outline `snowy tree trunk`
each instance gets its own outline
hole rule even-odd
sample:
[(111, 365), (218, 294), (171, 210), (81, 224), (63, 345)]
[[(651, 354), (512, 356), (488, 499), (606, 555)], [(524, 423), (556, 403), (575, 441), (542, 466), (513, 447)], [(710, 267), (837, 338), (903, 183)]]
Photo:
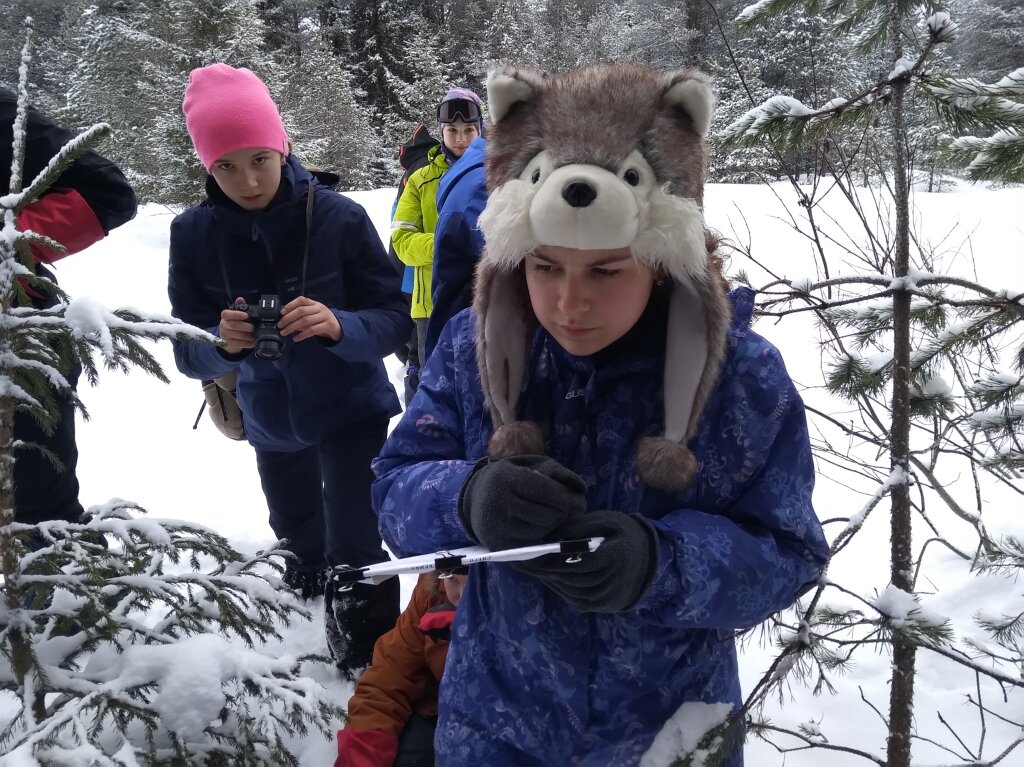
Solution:
[[(902, 591), (913, 592), (913, 561), (910, 489), (909, 485), (911, 412), (910, 407), (911, 370), (910, 365), (911, 293), (904, 289), (893, 293), (893, 340), (892, 419), (890, 435), (891, 468), (905, 479), (891, 489), (891, 583)], [(894, 636), (887, 748), (887, 764), (891, 767), (910, 767), (916, 649), (913, 642), (898, 635)], [(893, 82), (891, 106), (893, 155), (894, 202), (896, 214), (895, 245), (895, 277), (907, 278), (910, 265), (909, 193), (904, 120), (906, 79)], [(893, 62), (902, 59), (901, 10), (898, 0), (893, 0), (890, 16)]]
[(687, 58), (687, 64), (704, 69), (708, 68), (711, 63), (710, 56), (711, 27), (710, 22), (711, 12), (704, 0), (689, 0), (686, 6), (687, 29), (693, 33), (689, 41), (689, 54)]
[[(12, 611), (20, 610), (21, 589), (17, 588), (18, 558), (10, 525), (15, 522), (14, 470), (13, 423), (15, 408), (13, 398), (5, 397), (0, 399), (0, 475), (0, 568), (4, 579), (7, 608)], [(23, 688), (25, 678), (32, 666), (30, 646), (20, 628), (16, 624), (9, 627), (12, 654), (11, 663), (19, 688)], [(0, 346), (3, 351), (10, 347), (9, 330), (4, 330)]]

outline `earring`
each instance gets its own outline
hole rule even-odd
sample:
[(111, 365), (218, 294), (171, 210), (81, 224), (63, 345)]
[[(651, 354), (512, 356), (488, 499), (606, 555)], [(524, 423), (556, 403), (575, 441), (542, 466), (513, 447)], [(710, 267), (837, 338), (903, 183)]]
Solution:
[(656, 280), (655, 285), (658, 287), (662, 287), (665, 283), (665, 278), (661, 278)]

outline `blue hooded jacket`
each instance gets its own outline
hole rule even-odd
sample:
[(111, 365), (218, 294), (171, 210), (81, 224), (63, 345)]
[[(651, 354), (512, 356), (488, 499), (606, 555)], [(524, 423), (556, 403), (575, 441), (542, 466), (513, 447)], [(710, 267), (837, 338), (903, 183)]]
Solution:
[[(659, 533), (659, 559), (651, 585), (634, 608), (615, 614), (579, 612), (535, 578), (503, 563), (473, 566), (458, 610), (440, 700), (436, 744), (439, 763), (445, 767), (572, 765), (607, 767), (637, 765), (659, 731), (684, 703), (725, 704), (737, 710), (741, 700), (733, 635), (788, 606), (821, 576), (829, 550), (811, 503), (814, 473), (803, 405), (776, 348), (748, 328), (753, 306), (753, 292), (742, 288), (732, 293), (733, 315), (722, 372), (689, 445), (702, 467), (688, 489), (674, 495), (642, 485), (636, 468), (636, 442), (642, 436), (661, 432), (665, 321), (640, 322), (623, 340), (591, 357), (571, 357), (540, 327), (533, 337), (520, 413), (546, 430), (549, 455), (579, 474), (588, 485), (588, 510), (611, 509), (644, 516)], [(419, 390), (376, 461), (373, 497), (384, 539), (397, 555), (405, 556), (473, 544), (457, 518), (458, 498), (469, 472), (484, 455), (493, 429), (480, 386), (475, 350), (475, 316), (467, 310), (448, 324), (422, 376)], [(743, 755), (734, 747), (720, 765), (739, 767)]]
[(434, 253), (432, 283), (431, 287), (433, 308), (429, 321), (425, 343), (425, 354), (429, 358), (446, 323), (459, 312), (470, 306), (474, 269), (484, 246), (483, 237), (478, 225), (478, 219), (487, 202), (484, 165), (486, 141), (483, 137), (477, 137), (441, 179), (437, 194), (438, 221), (434, 233)]
[[(247, 438), (258, 449), (288, 453), (315, 444), (344, 425), (373, 417), (388, 418), (400, 412), (398, 399), (381, 360), (408, 340), (412, 327), (396, 271), (388, 261), (380, 239), (362, 207), (316, 181), (291, 155), (282, 170), (282, 187), (275, 201), (263, 211), (245, 211), (231, 202), (208, 176), (206, 201), (179, 214), (171, 224), (169, 292), (173, 315), (217, 336), (221, 313), (237, 296), (254, 305), (262, 294), (278, 294), (281, 308), (301, 294), (331, 307), (344, 332), (338, 343), (315, 337), (297, 343), (286, 337), (282, 356), (274, 362), (258, 358), (249, 350), (233, 356), (210, 344), (201, 342), (174, 342), (177, 369), (193, 379), (211, 379), (238, 368), (237, 396), (244, 415)], [(307, 264), (302, 265), (306, 241), (306, 207), (309, 188), (314, 196)]]

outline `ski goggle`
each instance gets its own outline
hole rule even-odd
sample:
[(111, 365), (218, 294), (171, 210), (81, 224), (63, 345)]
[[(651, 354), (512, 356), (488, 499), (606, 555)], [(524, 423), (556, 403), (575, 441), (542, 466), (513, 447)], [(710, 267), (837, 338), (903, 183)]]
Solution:
[(438, 122), (443, 123), (450, 123), (460, 119), (468, 123), (473, 123), (478, 122), (481, 118), (480, 106), (471, 100), (458, 98), (443, 102), (438, 106), (437, 113)]

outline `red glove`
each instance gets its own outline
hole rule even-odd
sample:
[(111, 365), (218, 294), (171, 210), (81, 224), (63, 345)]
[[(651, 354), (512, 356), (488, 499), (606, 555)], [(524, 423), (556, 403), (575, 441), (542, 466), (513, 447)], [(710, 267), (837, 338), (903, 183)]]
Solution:
[(397, 755), (399, 741), (397, 736), (377, 730), (359, 731), (346, 728), (338, 732), (338, 756), (333, 767), (392, 767)]
[[(105, 232), (95, 213), (78, 191), (67, 187), (48, 192), (22, 210), (18, 220), (18, 230), (30, 230), (55, 240), (65, 246), (67, 256), (80, 251), (105, 237)], [(36, 262), (51, 263), (62, 257), (52, 250), (40, 244), (33, 244), (30, 249)]]

